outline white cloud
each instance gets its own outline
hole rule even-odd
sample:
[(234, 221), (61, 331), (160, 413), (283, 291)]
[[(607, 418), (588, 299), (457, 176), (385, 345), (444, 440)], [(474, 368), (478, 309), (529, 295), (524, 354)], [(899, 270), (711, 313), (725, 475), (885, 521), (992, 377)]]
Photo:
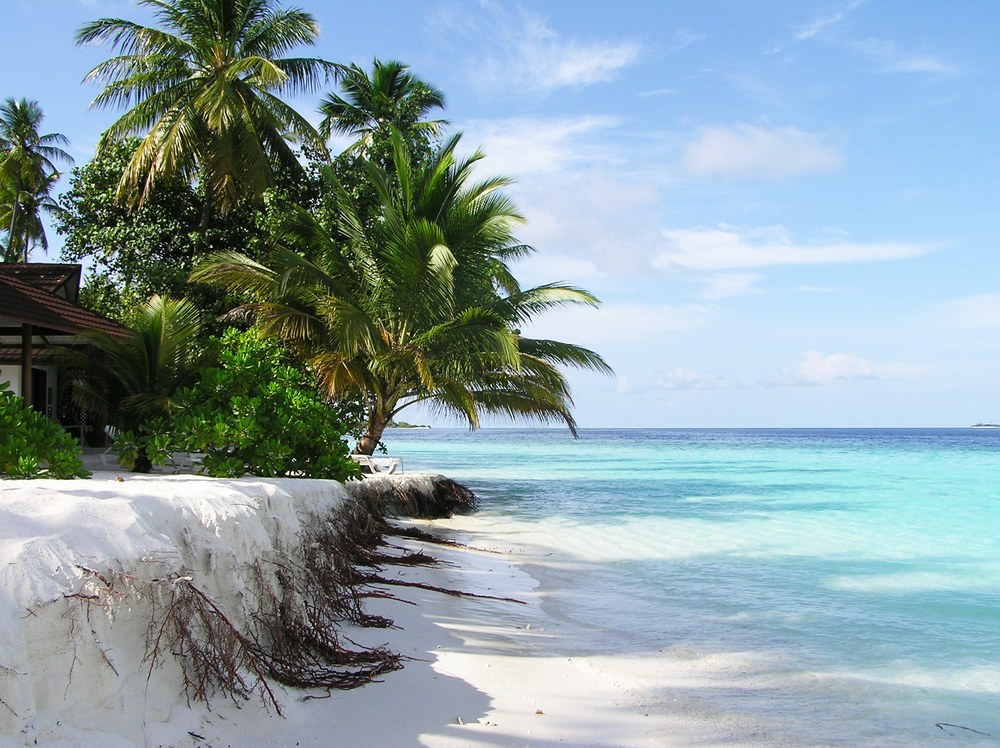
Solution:
[(864, 243), (838, 242), (815, 245), (795, 244), (782, 227), (741, 231), (723, 225), (720, 228), (670, 229), (661, 232), (666, 246), (653, 259), (654, 267), (661, 269), (715, 270), (790, 265), (837, 264), (908, 259), (931, 251), (930, 246), (903, 242)]
[(534, 253), (512, 265), (513, 272), (524, 287), (553, 282), (564, 282), (579, 284), (604, 275), (591, 260), (569, 256), (550, 250), (547, 245), (544, 250)]
[(838, 353), (825, 355), (815, 351), (809, 351), (799, 363), (794, 373), (798, 381), (807, 384), (823, 384), (836, 380), (863, 378), (873, 378), (873, 368), (870, 361), (854, 353)]
[(761, 293), (756, 287), (762, 276), (755, 274), (722, 273), (708, 276), (698, 279), (705, 285), (701, 295), (705, 299), (715, 300), (737, 296)]
[[(587, 278), (595, 274), (616, 275), (649, 271), (649, 261), (660, 241), (658, 234), (658, 195), (654, 186), (607, 169), (571, 169), (532, 180), (531, 184), (519, 185), (515, 195), (528, 217), (528, 224), (518, 232), (521, 238), (554, 257), (574, 258), (580, 270), (587, 270)], [(572, 279), (577, 276), (558, 271), (554, 277)]]
[(856, 353), (840, 353), (824, 354), (818, 351), (808, 351), (796, 364), (785, 368), (777, 379), (765, 379), (760, 382), (764, 386), (820, 386), (839, 381), (858, 380), (889, 380), (912, 379), (920, 376), (921, 372), (919, 368), (903, 362), (895, 362), (876, 364)]
[(615, 391), (619, 393), (626, 394), (636, 392), (629, 378), (624, 375), (619, 375), (616, 379)]
[(981, 294), (938, 304), (932, 307), (932, 313), (940, 325), (944, 327), (972, 330), (1000, 330), (1000, 295), (992, 294)]
[(833, 170), (843, 165), (844, 159), (842, 152), (842, 137), (836, 133), (811, 133), (792, 127), (765, 128), (747, 124), (739, 124), (730, 127), (714, 126), (701, 128), (696, 139), (687, 144), (682, 157), (682, 166), (688, 172), (697, 176), (719, 176), (735, 178), (758, 178), (775, 179), (788, 177), (801, 173)]
[(537, 319), (524, 329), (525, 334), (534, 337), (559, 339), (592, 347), (610, 344), (653, 344), (672, 334), (704, 327), (716, 317), (717, 310), (714, 306), (697, 304), (644, 306), (636, 304), (606, 303), (598, 309), (582, 307), (567, 307), (555, 310)]
[[(953, 74), (958, 72), (955, 66), (939, 58), (929, 55), (909, 53), (902, 50), (896, 42), (873, 38), (869, 38), (859, 41), (843, 41), (839, 43), (862, 54), (877, 64), (881, 72), (912, 74)], [(851, 12), (868, 1), (866, 0), (850, 0), (842, 10), (816, 20), (806, 25), (794, 34), (796, 40), (805, 41), (821, 35), (826, 30), (838, 24), (849, 16)]]
[[(529, 221), (518, 233), (523, 240), (539, 248), (549, 260), (548, 275), (535, 276), (546, 281), (558, 278), (573, 282), (604, 275), (616, 275), (657, 270), (738, 271), (772, 266), (867, 262), (904, 259), (930, 252), (930, 246), (903, 242), (859, 243), (825, 227), (814, 241), (797, 243), (783, 226), (662, 229), (660, 170), (639, 171), (620, 142), (621, 122), (612, 116), (587, 116), (582, 118), (481, 120), (462, 123), (466, 151), (480, 147), (487, 156), (482, 167), (486, 173), (515, 174), (520, 178), (510, 191)], [(756, 292), (759, 274), (730, 272), (696, 280), (703, 285), (702, 297), (712, 300)]]
[(553, 262), (570, 257), (575, 266), (564, 271), (558, 269), (544, 280), (561, 278), (572, 281), (597, 274), (649, 271), (649, 259), (660, 242), (659, 231), (661, 196), (656, 176), (636, 170), (648, 164), (631, 162), (629, 152), (621, 146), (620, 122), (613, 117), (593, 116), (581, 118), (485, 120), (462, 123), (465, 148), (470, 151), (478, 146), (487, 156), (481, 166), (483, 173), (518, 175), (510, 192), (529, 222), (517, 233), (521, 239), (539, 248)]
[(620, 70), (638, 61), (642, 48), (637, 42), (617, 40), (613, 41), (604, 40), (584, 41), (565, 38), (550, 28), (540, 16), (522, 10), (519, 19), (513, 20), (498, 6), (491, 6), (493, 15), (490, 26), (499, 34), (499, 56), (486, 56), (470, 67), (479, 82), (493, 88), (544, 93), (563, 87), (582, 87), (613, 80)]
[(618, 125), (619, 119), (608, 116), (582, 116), (546, 120), (526, 118), (516, 118), (501, 120), (474, 120), (463, 123), (463, 146), (468, 151), (478, 148), (488, 157), (485, 163), (491, 173), (523, 175), (561, 170), (585, 161), (606, 157), (606, 150), (598, 145), (588, 149), (586, 140), (588, 136), (604, 132)]
[(853, 286), (822, 286), (805, 285), (796, 287), (799, 292), (810, 294), (841, 294), (853, 292), (856, 288)]
[(937, 58), (927, 56), (911, 55), (898, 58), (892, 66), (888, 68), (888, 72), (915, 73), (947, 74), (956, 72), (956, 69), (951, 65)]
[(669, 88), (659, 88), (640, 92), (637, 96), (644, 97), (661, 96), (674, 95), (678, 93), (677, 89)]
[(674, 51), (679, 51), (708, 38), (708, 34), (697, 32), (693, 32), (685, 28), (681, 28), (676, 31), (668, 44), (668, 48)]
[(838, 23), (848, 16), (851, 11), (863, 4), (867, 0), (853, 0), (846, 5), (844, 10), (816, 20), (810, 23), (794, 34), (797, 40), (806, 40), (814, 37), (825, 29)]
[(851, 44), (852, 48), (864, 55), (877, 64), (882, 72), (893, 73), (931, 74), (938, 75), (954, 74), (958, 72), (955, 66), (938, 58), (928, 55), (911, 54), (902, 50), (895, 42), (870, 38), (865, 40)]
[(707, 390), (728, 389), (734, 386), (731, 382), (715, 374), (700, 374), (694, 371), (680, 367), (676, 367), (665, 372), (654, 381), (655, 386), (661, 389), (672, 390)]

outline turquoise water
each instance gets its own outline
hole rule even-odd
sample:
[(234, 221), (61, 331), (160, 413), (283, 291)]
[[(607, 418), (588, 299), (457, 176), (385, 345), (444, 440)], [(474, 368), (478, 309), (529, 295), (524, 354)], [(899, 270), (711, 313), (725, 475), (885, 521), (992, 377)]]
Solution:
[[(589, 430), (576, 440), (557, 430), (393, 431), (385, 437), (392, 454), (403, 457), (407, 470), (432, 469), (470, 485), (485, 501), (483, 518), (501, 517), (512, 540), (550, 551), (552, 560), (537, 569), (550, 612), (573, 625), (572, 649), (587, 654), (618, 654), (643, 658), (643, 681), (651, 685), (661, 706), (708, 720), (723, 720), (742, 741), (796, 745), (1000, 745), (1000, 430)], [(697, 684), (679, 685), (673, 675), (657, 685), (657, 673), (676, 673), (678, 665), (698, 674)]]

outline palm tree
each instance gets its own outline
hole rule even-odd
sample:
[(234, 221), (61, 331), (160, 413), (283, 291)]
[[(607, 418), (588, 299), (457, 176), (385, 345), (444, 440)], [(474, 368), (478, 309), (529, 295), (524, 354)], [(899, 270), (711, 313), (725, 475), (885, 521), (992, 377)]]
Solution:
[(40, 134), (44, 114), (36, 101), (7, 99), (0, 107), (0, 218), (7, 234), (7, 242), (3, 250), (3, 261), (10, 262), (27, 261), (31, 248), (38, 245), (47, 250), (47, 241), (40, 214), (40, 210), (53, 211), (59, 207), (50, 196), (50, 191), (60, 175), (53, 162), (59, 160), (72, 163), (72, 158), (59, 146), (68, 145), (67, 139), (59, 133)]
[(325, 139), (336, 133), (354, 136), (359, 139), (348, 149), (371, 158), (386, 166), (391, 166), (390, 131), (394, 129), (401, 133), (413, 155), (430, 156), (429, 137), (439, 135), (441, 126), (446, 125), (447, 120), (428, 120), (424, 118), (432, 109), (445, 107), (444, 94), (438, 89), (420, 80), (408, 72), (408, 66), (393, 60), (385, 62), (374, 59), (370, 76), (355, 63), (343, 70), (341, 81), (343, 96), (333, 93), (327, 95), (320, 104), (319, 111), (324, 117), (320, 124), (320, 132)]
[(459, 136), (452, 138), (427, 162), (413, 162), (398, 132), (393, 134), (393, 173), (367, 161), (368, 173), (380, 197), (380, 220), (364, 222), (347, 192), (327, 170), (337, 202), (336, 224), (329, 231), (302, 209), (290, 215), (278, 235), (267, 265), (232, 252), (213, 255), (193, 273), (193, 280), (213, 283), (249, 296), (250, 301), (233, 312), (253, 316), (266, 334), (277, 336), (300, 348), (329, 398), (360, 393), (367, 407), (367, 424), (355, 451), (371, 455), (389, 421), (411, 404), (428, 400), (476, 428), (483, 413), (563, 421), (575, 432), (568, 386), (558, 366), (564, 363), (610, 373), (609, 367), (596, 353), (572, 344), (525, 338), (518, 329), (543, 310), (565, 304), (597, 305), (596, 298), (577, 288), (556, 284), (520, 290), (505, 261), (531, 250), (516, 241), (512, 228), (522, 220), (502, 190), (510, 181), (501, 177), (473, 184), (471, 171), (481, 154), (461, 161), (454, 156)]
[(121, 339), (98, 331), (83, 333), (93, 345), (90, 350), (62, 351), (62, 363), (82, 370), (83, 374), (74, 382), (74, 396), (79, 405), (106, 418), (109, 423), (136, 439), (139, 446), (134, 471), (147, 473), (151, 467), (145, 443), (152, 437), (144, 432), (143, 425), (170, 414), (173, 394), (181, 387), (194, 382), (200, 365), (202, 318), (197, 308), (189, 301), (154, 296), (138, 310), (131, 335)]
[(138, 4), (152, 8), (159, 27), (147, 27), (124, 19), (104, 18), (87, 24), (77, 32), (77, 43), (110, 43), (119, 54), (93, 68), (85, 80), (107, 83), (91, 106), (131, 106), (105, 133), (112, 141), (138, 135), (142, 140), (119, 183), (119, 199), (144, 198), (158, 179), (179, 173), (189, 178), (199, 175), (206, 195), (204, 224), (212, 207), (226, 214), (241, 197), (259, 199), (281, 169), (302, 169), (286, 137), (310, 142), (322, 150), (322, 142), (312, 125), (277, 95), (310, 92), (340, 69), (335, 64), (316, 58), (283, 57), (293, 46), (314, 44), (319, 29), (312, 15), (298, 9), (276, 9), (274, 0), (137, 0)]

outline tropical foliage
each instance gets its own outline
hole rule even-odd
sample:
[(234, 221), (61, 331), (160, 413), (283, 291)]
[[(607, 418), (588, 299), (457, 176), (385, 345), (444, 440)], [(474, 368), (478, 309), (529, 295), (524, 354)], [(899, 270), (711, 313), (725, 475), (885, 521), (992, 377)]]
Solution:
[(300, 9), (276, 9), (274, 0), (137, 0), (138, 4), (152, 9), (159, 26), (147, 27), (124, 19), (104, 18), (85, 25), (77, 34), (78, 43), (109, 43), (118, 54), (92, 69), (86, 79), (107, 84), (92, 104), (99, 107), (132, 106), (105, 133), (111, 142), (136, 135), (142, 138), (118, 187), (119, 198), (147, 197), (158, 180), (178, 174), (190, 179), (198, 174), (205, 194), (205, 223), (212, 208), (228, 213), (242, 197), (261, 198), (265, 190), (276, 183), (276, 171), (301, 169), (287, 138), (294, 137), (323, 147), (313, 126), (278, 96), (313, 91), (339, 68), (319, 58), (284, 57), (295, 46), (313, 44), (319, 29), (313, 17)]
[(330, 93), (320, 102), (319, 111), (324, 116), (319, 131), (328, 139), (333, 132), (358, 138), (347, 150), (368, 157), (384, 166), (391, 164), (392, 156), (391, 131), (399, 132), (413, 156), (430, 156), (429, 138), (439, 135), (446, 120), (427, 120), (426, 115), (435, 108), (444, 108), (445, 98), (441, 91), (415, 77), (403, 63), (394, 60), (385, 62), (374, 59), (371, 75), (355, 64), (345, 69), (341, 81), (342, 94)]
[(141, 207), (130, 210), (114, 200), (117, 187), (138, 141), (118, 143), (103, 143), (96, 157), (82, 167), (73, 169), (69, 188), (60, 198), (62, 210), (55, 220), (57, 231), (64, 237), (63, 260), (77, 262), (87, 259), (95, 270), (88, 282), (93, 293), (100, 288), (107, 288), (107, 297), (99, 302), (91, 300), (89, 307), (123, 322), (128, 321), (126, 310), (135, 311), (154, 294), (180, 296), (187, 290), (186, 275), (191, 266), (198, 237), (200, 202), (191, 185), (180, 177), (161, 181)]
[(141, 206), (127, 207), (116, 200), (117, 187), (139, 143), (137, 139), (121, 142), (103, 142), (96, 156), (87, 164), (72, 170), (69, 188), (60, 198), (61, 209), (55, 217), (55, 226), (64, 239), (62, 258), (72, 262), (88, 261), (93, 269), (82, 292), (81, 301), (89, 308), (131, 326), (136, 311), (153, 295), (187, 297), (211, 317), (225, 311), (219, 294), (189, 283), (187, 277), (198, 256), (214, 248), (237, 247), (253, 249), (265, 231), (256, 229), (257, 212), (242, 204), (226, 216), (212, 215), (206, 227), (200, 224), (203, 198), (199, 190), (179, 175), (159, 180)]
[(82, 448), (70, 434), (38, 412), (26, 406), (21, 398), (11, 393), (6, 382), (0, 382), (0, 477), (17, 478), (51, 478), (64, 479), (89, 476), (81, 462)]
[(27, 261), (32, 249), (36, 247), (47, 249), (48, 243), (41, 217), (42, 211), (53, 212), (59, 208), (50, 194), (59, 174), (54, 162), (61, 161), (72, 163), (72, 159), (62, 147), (68, 142), (63, 135), (56, 133), (41, 134), (40, 130), (44, 116), (36, 101), (8, 99), (0, 107), (0, 228), (6, 232), (6, 242), (0, 250), (0, 259), (6, 262)]
[(609, 372), (606, 363), (594, 352), (571, 344), (525, 337), (519, 329), (542, 311), (565, 304), (597, 304), (596, 299), (578, 288), (556, 284), (521, 290), (506, 262), (532, 250), (517, 241), (512, 230), (522, 219), (502, 190), (510, 183), (502, 177), (474, 183), (471, 170), (481, 156), (457, 158), (458, 136), (452, 138), (427, 162), (414, 162), (398, 133), (394, 133), (392, 173), (367, 160), (366, 170), (379, 198), (379, 221), (364, 222), (352, 198), (328, 171), (337, 206), (334, 224), (326, 228), (305, 210), (291, 211), (266, 264), (232, 252), (217, 254), (195, 271), (193, 277), (248, 296), (250, 301), (236, 311), (253, 317), (265, 332), (297, 345), (330, 398), (358, 392), (366, 402), (367, 426), (355, 450), (371, 455), (390, 419), (409, 405), (426, 400), (478, 427), (482, 413), (562, 421), (574, 430), (569, 388), (558, 366), (567, 364)]
[[(320, 104), (320, 113), (325, 116), (319, 127), (326, 138), (335, 133), (352, 137), (356, 140), (333, 161), (333, 168), (338, 182), (351, 197), (361, 219), (368, 224), (379, 220), (380, 201), (375, 187), (369, 179), (365, 162), (371, 161), (393, 174), (392, 132), (398, 133), (406, 146), (412, 160), (421, 162), (429, 160), (434, 151), (433, 144), (447, 123), (444, 119), (427, 119), (431, 111), (444, 106), (444, 93), (415, 77), (405, 65), (397, 61), (382, 62), (375, 58), (370, 75), (356, 64), (345, 69), (340, 84), (341, 94), (329, 93)], [(325, 220), (328, 212), (336, 213), (336, 208), (327, 201), (321, 204), (320, 220)]]
[(194, 382), (201, 364), (201, 314), (189, 301), (154, 296), (139, 309), (131, 335), (121, 339), (99, 331), (86, 333), (93, 348), (83, 351), (68, 351), (63, 354), (63, 363), (82, 369), (83, 373), (75, 383), (75, 398), (82, 407), (104, 416), (108, 422), (120, 431), (116, 440), (123, 444), (134, 443), (134, 471), (147, 473), (153, 465), (149, 455), (162, 453), (165, 443), (146, 427), (151, 422), (169, 417), (177, 389)]
[[(566, 304), (597, 305), (595, 297), (562, 282), (522, 289), (509, 263), (533, 251), (514, 236), (522, 218), (506, 194), (508, 178), (477, 179), (473, 172), (482, 155), (458, 156), (459, 136), (442, 141), (444, 95), (396, 60), (373, 60), (371, 69), (288, 55), (298, 46), (313, 44), (319, 30), (312, 15), (274, 0), (135, 0), (152, 14), (151, 26), (118, 18), (100, 18), (78, 30), (78, 44), (106, 44), (114, 55), (92, 69), (86, 79), (104, 86), (92, 105), (125, 110), (104, 135), (94, 160), (76, 170), (56, 216), (66, 260), (89, 261), (93, 269), (81, 294), (84, 304), (126, 323), (134, 332), (123, 339), (95, 333), (89, 353), (65, 353), (64, 364), (83, 370), (74, 388), (80, 407), (118, 427), (116, 443), (141, 471), (176, 449), (199, 451), (214, 474), (349, 476), (354, 469), (339, 433), (357, 435), (357, 451), (371, 455), (388, 424), (404, 409), (422, 401), (477, 428), (484, 416), (560, 421), (576, 432), (564, 366), (610, 372), (600, 355), (571, 343), (533, 338), (526, 332), (537, 315)], [(45, 240), (38, 213), (56, 207), (49, 196), (62, 136), (40, 135), (38, 106), (9, 101), (0, 114), (0, 220), (9, 235), (5, 255), (19, 258)], [(280, 97), (314, 91), (331, 80), (340, 87), (322, 98), (318, 131)], [(226, 325), (255, 323), (256, 331), (222, 335), (216, 365), (203, 372), (206, 325)], [(335, 134), (355, 139), (332, 163), (325, 141)], [(16, 132), (32, 147), (15, 150)]]
[(347, 445), (342, 436), (346, 428), (333, 409), (319, 397), (312, 379), (299, 368), (292, 366), (276, 342), (261, 339), (255, 331), (241, 332), (230, 328), (219, 342), (216, 364), (203, 370), (196, 384), (177, 393), (173, 416), (168, 427), (170, 443), (183, 451), (202, 453), (204, 472), (216, 477), (235, 477), (248, 473), (260, 476), (310, 477), (342, 480), (360, 475), (356, 463), (349, 458)]

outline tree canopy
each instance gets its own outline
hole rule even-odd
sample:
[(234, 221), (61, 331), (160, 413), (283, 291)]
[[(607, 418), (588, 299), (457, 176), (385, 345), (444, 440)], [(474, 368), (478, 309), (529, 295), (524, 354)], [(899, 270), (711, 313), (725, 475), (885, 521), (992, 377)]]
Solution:
[(116, 49), (116, 55), (93, 68), (85, 80), (107, 84), (92, 104), (99, 107), (130, 107), (104, 135), (110, 142), (137, 135), (142, 139), (118, 185), (118, 197), (144, 199), (158, 180), (177, 174), (201, 180), (207, 205), (227, 213), (243, 197), (260, 199), (267, 188), (275, 184), (277, 171), (301, 168), (287, 137), (310, 141), (318, 148), (324, 147), (313, 126), (278, 95), (313, 91), (339, 70), (339, 66), (321, 59), (283, 56), (296, 46), (313, 44), (319, 29), (313, 16), (299, 9), (276, 9), (274, 0), (137, 0), (138, 4), (152, 8), (158, 25), (152, 28), (119, 18), (103, 18), (85, 25), (77, 34), (78, 43), (107, 43)]
[[(459, 134), (442, 141), (446, 120), (433, 117), (445, 96), (398, 61), (373, 59), (370, 69), (288, 54), (296, 47), (314, 44), (319, 29), (313, 16), (298, 8), (279, 8), (281, 0), (137, 0), (154, 18), (150, 26), (120, 18), (100, 18), (77, 31), (78, 44), (107, 44), (114, 54), (91, 70), (85, 80), (104, 86), (91, 105), (125, 110), (104, 134), (94, 158), (75, 172), (58, 206), (49, 197), (61, 135), (37, 135), (41, 110), (9, 106), (0, 113), (0, 148), (11, 153), (17, 114), (33, 123), (36, 177), (0, 180), (0, 200), (6, 201), (14, 183), (12, 210), (0, 216), (9, 227), (8, 252), (45, 237), (27, 218), (55, 207), (66, 259), (93, 263), (81, 300), (136, 330), (131, 340), (94, 339), (101, 354), (91, 362), (109, 373), (82, 383), (80, 390), (131, 433), (168, 414), (172, 394), (190, 375), (194, 360), (159, 361), (176, 336), (195, 351), (204, 322), (253, 324), (296, 356), (284, 362), (308, 372), (325, 402), (350, 421), (362, 402), (365, 420), (356, 449), (371, 455), (388, 423), (403, 409), (424, 401), (477, 427), (485, 415), (563, 422), (576, 433), (565, 366), (610, 372), (600, 355), (572, 343), (532, 338), (525, 331), (536, 316), (564, 304), (598, 305), (585, 290), (559, 282), (523, 289), (509, 263), (534, 251), (514, 235), (523, 218), (506, 193), (510, 179), (475, 177), (482, 155), (459, 156)], [(314, 91), (330, 80), (340, 85), (321, 100), (319, 130), (280, 97)], [(332, 162), (324, 140), (337, 132), (357, 140)], [(4, 155), (0, 165), (13, 168), (14, 156)]]
[(236, 311), (253, 317), (264, 331), (299, 346), (329, 397), (360, 393), (367, 406), (367, 427), (355, 449), (371, 455), (390, 419), (409, 405), (426, 400), (478, 427), (482, 413), (547, 420), (559, 419), (575, 430), (568, 384), (557, 366), (567, 364), (608, 372), (610, 368), (596, 353), (572, 344), (524, 337), (519, 328), (546, 309), (566, 304), (596, 305), (596, 299), (581, 289), (555, 283), (522, 291), (505, 263), (532, 250), (516, 240), (512, 229), (523, 220), (502, 190), (510, 182), (502, 177), (473, 182), (473, 167), (482, 157), (457, 158), (458, 135), (446, 142), (428, 162), (414, 161), (398, 133), (393, 133), (393, 172), (366, 160), (367, 173), (380, 198), (380, 221), (364, 222), (350, 194), (327, 172), (338, 205), (334, 224), (329, 230), (304, 209), (290, 212), (265, 263), (231, 252), (213, 255), (192, 276), (247, 296), (249, 301)]
[(425, 118), (429, 112), (445, 105), (444, 94), (438, 89), (422, 81), (407, 70), (408, 66), (394, 60), (382, 62), (374, 58), (371, 75), (354, 63), (344, 70), (340, 83), (343, 94), (329, 93), (320, 101), (319, 112), (324, 116), (319, 131), (328, 139), (334, 132), (358, 138), (347, 150), (370, 158), (384, 166), (390, 166), (392, 158), (391, 131), (399, 132), (414, 157), (422, 158), (430, 155), (430, 137), (439, 135), (447, 120), (429, 120)]
[(201, 224), (202, 194), (181, 175), (160, 179), (141, 206), (125, 206), (115, 199), (118, 185), (140, 141), (134, 138), (126, 141), (102, 143), (95, 157), (84, 166), (73, 169), (68, 190), (60, 196), (60, 210), (55, 216), (56, 229), (64, 239), (62, 258), (69, 262), (89, 261), (93, 269), (80, 296), (88, 307), (131, 326), (137, 311), (152, 295), (190, 298), (212, 317), (224, 311), (217, 293), (188, 282), (187, 277), (197, 258), (208, 251), (232, 247), (249, 248), (251, 255), (265, 229), (258, 229), (256, 212), (243, 203), (226, 216), (213, 215), (206, 226)]
[(59, 208), (49, 193), (59, 176), (55, 161), (72, 162), (72, 157), (61, 147), (69, 144), (62, 134), (40, 132), (44, 114), (36, 101), (8, 99), (0, 106), (0, 226), (6, 233), (6, 243), (2, 248), (2, 260), (8, 262), (27, 261), (32, 247), (39, 246), (47, 250), (48, 244), (41, 218), (41, 211), (53, 212)]

